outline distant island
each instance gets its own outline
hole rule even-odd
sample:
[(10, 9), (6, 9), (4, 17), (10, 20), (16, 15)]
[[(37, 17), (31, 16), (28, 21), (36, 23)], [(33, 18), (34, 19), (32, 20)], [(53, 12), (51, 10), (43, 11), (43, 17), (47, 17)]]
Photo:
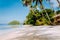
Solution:
[(8, 25), (20, 25), (20, 22), (16, 20), (14, 20), (10, 22), (9, 21)]

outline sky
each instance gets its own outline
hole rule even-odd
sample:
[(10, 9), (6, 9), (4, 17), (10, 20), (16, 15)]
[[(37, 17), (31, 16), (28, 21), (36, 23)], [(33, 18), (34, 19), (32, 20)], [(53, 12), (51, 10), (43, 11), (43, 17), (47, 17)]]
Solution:
[[(28, 7), (24, 7), (21, 0), (0, 0), (0, 24), (6, 24), (10, 22), (11, 21), (16, 20), (22, 23), (23, 21), (24, 23), (24, 19), (25, 21), (27, 14), (28, 16), (29, 10), (29, 8)], [(54, 3), (53, 7), (54, 5), (54, 8), (56, 8), (58, 4), (56, 0), (52, 0), (50, 1)], [(49, 8), (49, 4), (47, 2), (47, 5), (45, 1), (44, 4), (47, 8)]]
[(0, 0), (0, 24), (5, 24), (10, 22), (11, 21), (16, 20), (22, 23), (25, 19), (27, 14), (28, 14), (29, 10), (27, 7), (23, 7), (21, 0)]

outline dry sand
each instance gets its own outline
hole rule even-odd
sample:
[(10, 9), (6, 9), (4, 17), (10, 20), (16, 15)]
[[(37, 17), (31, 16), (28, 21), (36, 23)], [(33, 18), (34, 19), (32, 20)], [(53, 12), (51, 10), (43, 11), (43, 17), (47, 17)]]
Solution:
[(41, 26), (37, 27), (23, 27), (15, 29), (2, 35), (0, 35), (0, 40), (60, 40), (60, 26), (52, 26), (54, 27), (49, 26), (45, 27), (47, 26), (44, 27)]

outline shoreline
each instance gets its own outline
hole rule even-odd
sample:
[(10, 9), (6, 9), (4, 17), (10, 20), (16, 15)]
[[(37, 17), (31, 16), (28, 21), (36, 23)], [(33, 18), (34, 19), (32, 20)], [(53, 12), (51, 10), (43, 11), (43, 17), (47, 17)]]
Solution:
[(58, 39), (60, 40), (60, 27), (59, 26), (51, 27), (50, 26), (48, 27), (49, 26), (45, 27), (40, 26), (42, 27), (37, 26), (39, 27), (35, 26), (31, 27), (25, 27), (27, 26), (19, 28), (18, 28), (11, 30), (4, 34), (0, 35), (0, 40), (34, 40), (34, 39), (38, 40), (42, 39), (40, 40), (46, 40), (44, 39), (49, 40), (57, 40), (55, 39), (59, 40)]

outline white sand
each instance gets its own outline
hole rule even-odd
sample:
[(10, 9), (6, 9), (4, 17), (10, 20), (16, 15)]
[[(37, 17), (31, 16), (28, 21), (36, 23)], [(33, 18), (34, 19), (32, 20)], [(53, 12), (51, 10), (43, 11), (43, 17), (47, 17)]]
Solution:
[(0, 40), (60, 40), (60, 26), (48, 27), (49, 26), (45, 27), (24, 27), (15, 29), (5, 33), (1, 35), (0, 36)]

